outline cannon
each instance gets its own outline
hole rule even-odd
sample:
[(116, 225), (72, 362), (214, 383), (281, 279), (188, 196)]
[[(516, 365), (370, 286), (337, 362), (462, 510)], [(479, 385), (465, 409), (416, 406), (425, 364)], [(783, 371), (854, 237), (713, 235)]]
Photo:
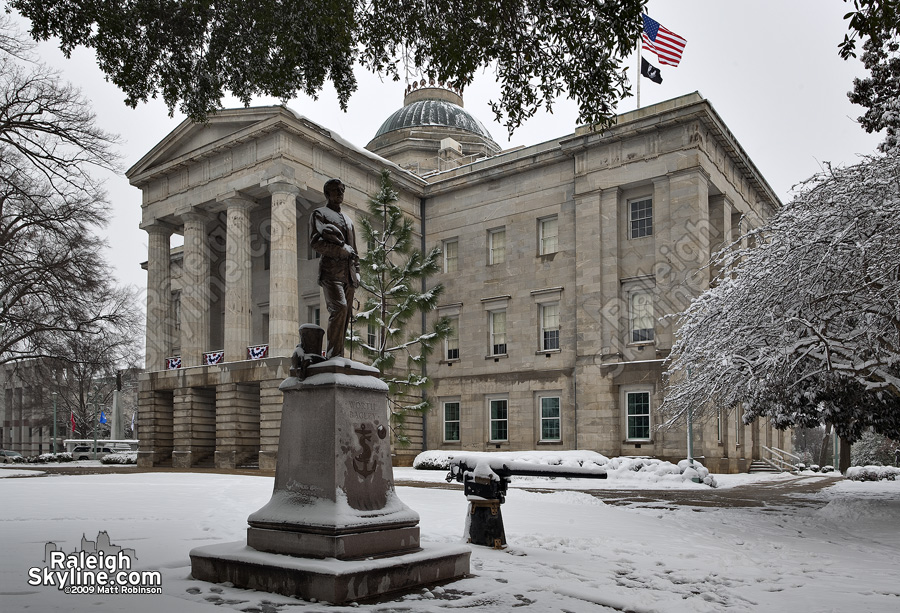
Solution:
[(469, 543), (501, 549), (507, 545), (501, 510), (512, 476), (522, 476), (606, 479), (607, 475), (603, 467), (537, 465), (529, 462), (489, 458), (484, 455), (467, 455), (451, 459), (447, 482), (456, 481), (463, 484), (463, 491), (469, 502), (466, 531)]

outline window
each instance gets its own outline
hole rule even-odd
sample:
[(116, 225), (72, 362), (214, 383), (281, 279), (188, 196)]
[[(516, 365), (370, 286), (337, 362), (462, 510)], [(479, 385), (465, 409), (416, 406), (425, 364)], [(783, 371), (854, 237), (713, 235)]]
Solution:
[(370, 347), (377, 348), (379, 344), (379, 331), (378, 326), (374, 323), (369, 322), (367, 326), (367, 331), (366, 344)]
[(318, 326), (322, 324), (320, 324), (320, 307), (308, 307), (308, 321), (313, 324)]
[(508, 399), (490, 399), (490, 439), (493, 441), (504, 441), (508, 440)]
[(630, 295), (630, 319), (631, 341), (633, 343), (653, 342), (654, 338), (654, 327), (653, 304), (652, 293), (645, 291), (635, 292)]
[(460, 404), (457, 400), (450, 402), (444, 402), (444, 441), (460, 441)]
[(507, 354), (506, 334), (506, 310), (491, 311), (489, 316), (490, 322), (490, 333), (491, 355), (503, 355)]
[(650, 440), (650, 393), (645, 391), (639, 392), (626, 392), (627, 418), (627, 438), (630, 440)]
[(493, 265), (505, 262), (505, 228), (489, 231), (489, 264)]
[(558, 251), (558, 219), (555, 215), (554, 217), (543, 219), (539, 221), (539, 251), (540, 255), (550, 254)]
[(452, 240), (444, 241), (443, 245), (444, 267), (444, 272), (447, 273), (456, 272), (458, 269), (458, 242), (457, 238)]
[(541, 345), (541, 350), (546, 351), (559, 350), (560, 346), (559, 341), (559, 334), (560, 330), (559, 325), (559, 304), (556, 303), (540, 305)]
[(450, 320), (452, 330), (451, 330), (450, 334), (445, 340), (445, 360), (456, 360), (460, 358), (459, 347), (459, 318), (455, 317)]
[(174, 325), (174, 329), (177, 333), (181, 328), (181, 291), (176, 291), (171, 293), (171, 308)]
[(652, 198), (648, 198), (629, 202), (630, 239), (639, 238), (652, 235)]
[(557, 441), (561, 440), (560, 418), (560, 398), (557, 396), (545, 396), (540, 398), (541, 424), (540, 432), (542, 441)]

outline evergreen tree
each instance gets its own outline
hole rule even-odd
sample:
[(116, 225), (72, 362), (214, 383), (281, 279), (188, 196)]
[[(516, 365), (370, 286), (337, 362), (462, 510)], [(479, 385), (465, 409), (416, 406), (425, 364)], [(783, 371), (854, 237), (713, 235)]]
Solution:
[[(364, 218), (359, 222), (369, 251), (360, 259), (361, 273), (361, 287), (369, 294), (362, 309), (356, 316), (350, 340), (351, 348), (360, 350), (381, 373), (384, 381), (388, 384), (392, 423), (395, 438), (400, 445), (408, 445), (410, 441), (404, 426), (409, 414), (424, 414), (431, 407), (424, 390), (429, 383), (425, 370), (426, 359), (436, 344), (446, 338), (451, 331), (449, 318), (439, 318), (429, 331), (424, 324), (425, 315), (434, 309), (443, 290), (441, 283), (427, 290), (424, 283), (429, 276), (439, 271), (441, 250), (437, 246), (426, 254), (413, 248), (413, 224), (396, 203), (399, 197), (392, 184), (389, 171), (383, 170), (380, 189), (369, 201), (370, 219)], [(406, 364), (397, 364), (398, 357), (404, 357)], [(421, 326), (414, 319), (416, 315), (421, 315)]]

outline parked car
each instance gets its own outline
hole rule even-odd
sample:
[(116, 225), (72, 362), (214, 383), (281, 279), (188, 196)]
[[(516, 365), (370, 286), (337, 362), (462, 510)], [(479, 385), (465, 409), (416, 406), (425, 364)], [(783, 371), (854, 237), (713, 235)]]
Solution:
[(11, 463), (16, 462), (15, 458), (23, 458), (22, 454), (18, 452), (9, 450), (0, 450), (0, 463)]
[(98, 447), (94, 450), (91, 446), (76, 446), (72, 453), (74, 460), (83, 460), (98, 459), (104, 455), (113, 453), (113, 450), (108, 447)]

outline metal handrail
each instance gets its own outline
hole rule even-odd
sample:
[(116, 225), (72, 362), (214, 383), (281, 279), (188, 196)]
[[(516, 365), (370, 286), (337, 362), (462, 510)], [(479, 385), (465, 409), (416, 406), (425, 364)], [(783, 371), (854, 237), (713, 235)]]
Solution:
[(785, 456), (792, 458), (799, 461), (801, 457), (777, 448), (771, 448), (764, 445), (760, 445), (773, 457), (769, 458), (762, 458), (763, 461), (780, 470), (793, 470), (796, 468), (795, 464), (785, 460)]

